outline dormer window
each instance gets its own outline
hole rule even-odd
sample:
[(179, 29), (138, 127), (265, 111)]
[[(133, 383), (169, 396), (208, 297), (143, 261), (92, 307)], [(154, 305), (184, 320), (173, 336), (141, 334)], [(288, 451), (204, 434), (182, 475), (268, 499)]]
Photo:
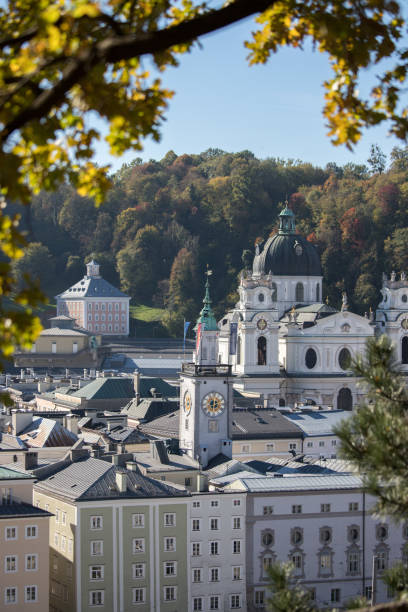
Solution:
[(341, 330), (346, 333), (350, 332), (351, 326), (347, 323), (345, 323), (345, 324), (341, 326)]

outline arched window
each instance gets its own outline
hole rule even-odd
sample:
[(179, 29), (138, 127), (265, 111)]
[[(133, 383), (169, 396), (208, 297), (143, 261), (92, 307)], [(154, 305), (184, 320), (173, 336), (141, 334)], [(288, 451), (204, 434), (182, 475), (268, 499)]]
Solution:
[(241, 364), (241, 336), (238, 336), (237, 341), (237, 364)]
[(320, 285), (319, 282), (316, 286), (316, 302), (320, 302)]
[(408, 336), (404, 336), (401, 341), (401, 360), (402, 364), (408, 364)]
[(272, 292), (271, 296), (272, 302), (276, 302), (277, 300), (277, 286), (275, 282), (273, 282), (272, 285)]
[(279, 407), (285, 407), (286, 403), (284, 398), (280, 398), (279, 401)]
[(351, 356), (350, 351), (346, 348), (344, 348), (340, 351), (338, 359), (339, 365), (342, 370), (347, 370), (350, 368), (351, 360)]
[(296, 284), (295, 297), (295, 301), (298, 302), (303, 302), (304, 300), (304, 288), (303, 283), (300, 283), (300, 282)]
[(349, 388), (341, 388), (338, 394), (337, 401), (337, 408), (340, 410), (346, 410), (351, 411), (353, 405), (352, 396), (351, 392)]
[(309, 348), (306, 352), (305, 359), (305, 363), (307, 368), (312, 370), (315, 366), (317, 362), (317, 356), (316, 352), (313, 348)]
[(258, 358), (258, 365), (262, 365), (262, 366), (267, 364), (266, 354), (266, 350), (267, 344), (266, 339), (263, 335), (258, 338), (257, 344)]
[(259, 302), (264, 302), (265, 297), (263, 293), (259, 293), (261, 294), (258, 294), (258, 298)]

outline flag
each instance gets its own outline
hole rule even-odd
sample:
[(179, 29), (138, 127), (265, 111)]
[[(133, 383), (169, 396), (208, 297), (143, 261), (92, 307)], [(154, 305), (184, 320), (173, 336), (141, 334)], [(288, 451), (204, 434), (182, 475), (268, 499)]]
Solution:
[(184, 341), (185, 341), (188, 329), (190, 325), (190, 322), (184, 321), (184, 335), (183, 337)]
[(237, 334), (238, 324), (236, 323), (230, 323), (230, 338), (229, 353), (230, 355), (234, 355), (236, 354), (237, 346)]
[(198, 357), (198, 355), (201, 339), (201, 328), (202, 324), (200, 322), (197, 327), (196, 338), (196, 353)]

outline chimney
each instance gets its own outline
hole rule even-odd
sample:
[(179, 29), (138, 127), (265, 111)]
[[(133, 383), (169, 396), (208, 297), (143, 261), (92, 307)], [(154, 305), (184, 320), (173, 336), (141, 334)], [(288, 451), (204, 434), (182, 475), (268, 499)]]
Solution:
[(134, 461), (127, 461), (126, 464), (126, 469), (130, 471), (136, 472), (140, 471), (138, 469), (137, 463)]
[(162, 464), (169, 464), (169, 460), (166, 446), (163, 440), (152, 440), (151, 443), (151, 454), (152, 458)]
[(38, 467), (38, 453), (36, 452), (26, 452), (24, 455), (24, 469), (27, 470), (33, 469), (37, 467)]
[(78, 419), (77, 415), (69, 414), (65, 416), (65, 426), (67, 430), (77, 435), (78, 435)]
[(127, 475), (126, 471), (118, 470), (116, 472), (116, 484), (119, 492), (124, 494), (127, 490)]
[(12, 434), (16, 436), (18, 435), (27, 427), (32, 423), (33, 413), (29, 411), (25, 411), (13, 410), (12, 413)]
[(140, 398), (140, 372), (138, 371), (134, 373), (133, 378), (133, 385), (136, 402), (138, 405)]

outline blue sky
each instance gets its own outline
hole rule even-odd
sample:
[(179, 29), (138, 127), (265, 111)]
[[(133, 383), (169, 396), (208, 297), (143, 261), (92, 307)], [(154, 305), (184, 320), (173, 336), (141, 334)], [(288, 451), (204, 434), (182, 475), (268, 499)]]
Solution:
[[(353, 153), (342, 147), (334, 147), (328, 138), (323, 115), (323, 81), (331, 75), (327, 57), (319, 52), (283, 49), (273, 56), (266, 65), (249, 67), (243, 41), (248, 38), (253, 25), (252, 19), (201, 39), (201, 48), (196, 47), (190, 54), (180, 57), (180, 67), (168, 69), (163, 76), (164, 84), (175, 91), (161, 129), (161, 143), (145, 140), (143, 153), (131, 152), (120, 158), (109, 157), (107, 146), (100, 142), (97, 153), (97, 161), (102, 164), (111, 163), (114, 170), (135, 157), (161, 159), (171, 148), (179, 155), (185, 153), (198, 153), (212, 147), (234, 152), (246, 149), (251, 150), (258, 158), (275, 157), (299, 159), (323, 166), (330, 161), (342, 164), (349, 162), (366, 163), (371, 144), (378, 143), (387, 157), (394, 146), (402, 146), (401, 142), (387, 134), (386, 126), (368, 129)], [(363, 75), (362, 84), (365, 90), (372, 81), (374, 72)]]

